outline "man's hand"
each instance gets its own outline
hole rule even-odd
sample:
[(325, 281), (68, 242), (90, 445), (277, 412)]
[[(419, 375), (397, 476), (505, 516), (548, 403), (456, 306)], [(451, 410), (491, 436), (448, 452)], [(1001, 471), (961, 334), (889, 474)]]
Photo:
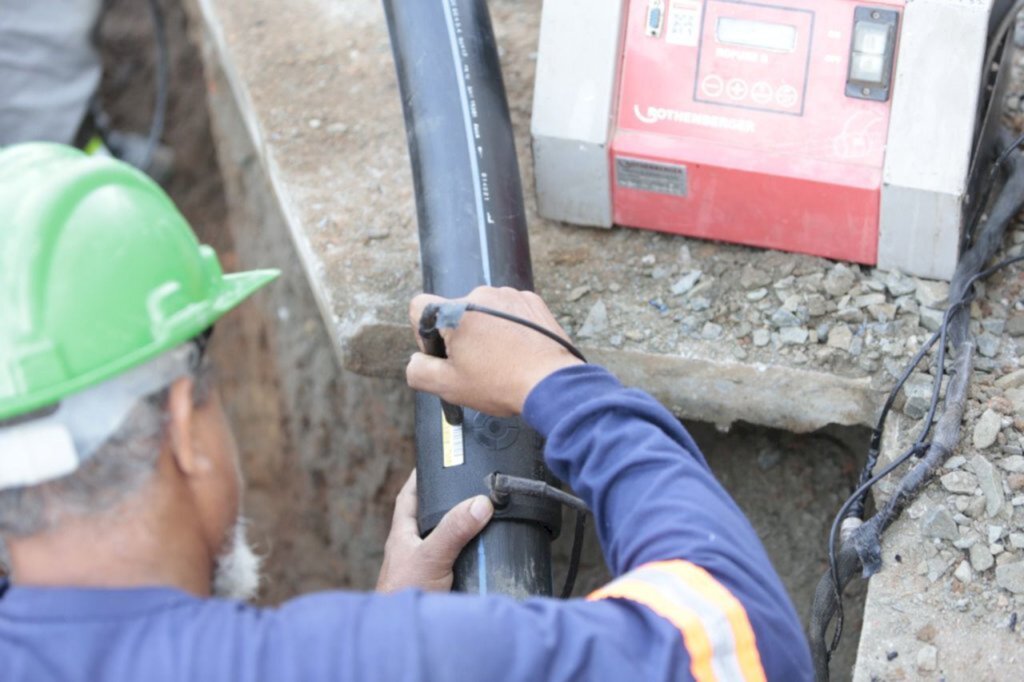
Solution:
[[(456, 329), (440, 329), (447, 348), (448, 359), (435, 358), (421, 352), (413, 355), (406, 370), (408, 384), (414, 389), (435, 394), (451, 403), (466, 406), (487, 414), (500, 417), (519, 414), (528, 395), (541, 380), (561, 368), (582, 363), (564, 348), (542, 334), (521, 325), (477, 312), (466, 312)], [(479, 287), (463, 300), (509, 313), (536, 323), (569, 340), (543, 301), (534, 293), (505, 288)], [(423, 294), (414, 298), (410, 305), (410, 317), (414, 330), (418, 329), (420, 317), (426, 304), (445, 302), (441, 297)], [(416, 334), (422, 352), (422, 343)]]
[(468, 499), (451, 509), (425, 539), (420, 539), (416, 517), (417, 507), (416, 474), (415, 469), (397, 496), (391, 531), (385, 545), (385, 555), (377, 586), (379, 592), (392, 592), (407, 588), (418, 588), (428, 591), (450, 591), (453, 580), (453, 565), (462, 549), (486, 526), (493, 514), (493, 507), (489, 499), (482, 495)]

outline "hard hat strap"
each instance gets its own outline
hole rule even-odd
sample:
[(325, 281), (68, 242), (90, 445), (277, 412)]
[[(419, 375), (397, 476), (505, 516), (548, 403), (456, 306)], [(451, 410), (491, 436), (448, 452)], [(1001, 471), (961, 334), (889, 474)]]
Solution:
[(139, 400), (168, 386), (198, 364), (201, 351), (197, 344), (189, 342), (119, 376), (64, 399), (53, 412), (35, 419), (0, 429), (0, 490), (12, 488), (33, 486), (62, 477), (74, 472), (98, 450), (120, 427)]

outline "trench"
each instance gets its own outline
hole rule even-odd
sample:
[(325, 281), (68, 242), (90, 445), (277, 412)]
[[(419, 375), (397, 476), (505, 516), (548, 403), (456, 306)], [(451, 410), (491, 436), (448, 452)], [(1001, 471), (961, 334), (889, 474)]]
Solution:
[[(394, 497), (414, 463), (413, 397), (400, 381), (359, 377), (338, 367), (324, 324), (242, 126), (218, 74), (206, 73), (180, 1), (163, 0), (171, 49), (171, 90), (165, 141), (176, 151), (176, 166), (167, 188), (201, 239), (218, 249), (226, 270), (273, 265), (286, 271), (280, 282), (219, 324), (212, 349), (221, 388), (244, 457), (247, 514), (252, 518), (251, 535), (266, 558), (267, 581), (260, 600), (270, 605), (305, 592), (333, 588), (373, 589)], [(714, 470), (755, 527), (805, 624), (815, 584), (826, 567), (825, 546), (831, 517), (855, 482), (869, 435), (865, 428), (832, 427), (810, 434), (796, 434), (740, 423), (724, 434), (709, 424), (687, 423)], [(144, 3), (113, 0), (100, 34), (106, 68), (101, 97), (116, 126), (145, 130), (152, 100), (151, 28)], [(846, 632), (833, 666), (833, 680), (850, 679), (860, 632), (865, 588), (859, 581), (848, 591)], [(576, 593), (583, 594), (608, 580), (592, 528), (587, 537)], [(554, 546), (556, 585), (566, 569), (571, 533), (564, 533)]]

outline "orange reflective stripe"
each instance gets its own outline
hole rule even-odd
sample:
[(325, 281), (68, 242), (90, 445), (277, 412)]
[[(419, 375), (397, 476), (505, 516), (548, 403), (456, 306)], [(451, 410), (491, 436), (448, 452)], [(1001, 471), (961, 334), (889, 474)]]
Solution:
[(696, 680), (743, 680), (747, 682), (764, 682), (766, 678), (760, 658), (755, 635), (744, 607), (732, 594), (704, 569), (687, 561), (676, 560), (647, 564), (630, 572), (590, 595), (587, 599), (622, 598), (641, 603), (679, 628), (691, 660), (691, 672)]
[(736, 597), (723, 586), (703, 568), (687, 561), (667, 561), (648, 565), (668, 572), (694, 587), (710, 600), (717, 604), (727, 618), (731, 627), (736, 647), (736, 654), (745, 680), (752, 682), (766, 679), (754, 632), (745, 609)]
[(685, 647), (690, 655), (692, 675), (697, 682), (715, 682), (717, 678), (714, 673), (711, 664), (713, 652), (710, 640), (699, 618), (692, 611), (664, 598), (660, 591), (652, 585), (636, 580), (629, 579), (628, 575), (596, 591), (586, 598), (591, 601), (612, 598), (622, 598), (642, 604), (670, 622), (681, 632)]

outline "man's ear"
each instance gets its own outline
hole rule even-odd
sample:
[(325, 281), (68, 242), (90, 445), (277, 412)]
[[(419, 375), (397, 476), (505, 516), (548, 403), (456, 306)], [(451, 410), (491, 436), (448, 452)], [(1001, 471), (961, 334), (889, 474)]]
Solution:
[(211, 469), (211, 461), (196, 450), (193, 432), (196, 415), (193, 400), (193, 382), (191, 378), (181, 377), (170, 386), (167, 407), (169, 418), (168, 432), (172, 455), (179, 470), (187, 477), (200, 475)]

